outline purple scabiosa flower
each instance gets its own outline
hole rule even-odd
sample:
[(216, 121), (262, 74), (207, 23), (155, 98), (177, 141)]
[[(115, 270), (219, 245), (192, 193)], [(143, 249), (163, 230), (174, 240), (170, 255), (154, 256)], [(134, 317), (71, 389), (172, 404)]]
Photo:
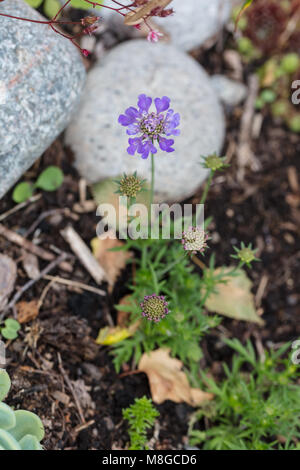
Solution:
[(184, 250), (193, 253), (191, 254), (195, 254), (199, 252), (203, 254), (208, 245), (207, 246), (208, 235), (206, 232), (197, 227), (189, 227), (189, 229), (185, 232), (183, 232), (183, 235), (182, 242)]
[(134, 137), (129, 137), (129, 146), (126, 151), (131, 155), (135, 155), (136, 151), (144, 159), (148, 158), (150, 153), (157, 154), (157, 149), (154, 144), (157, 142), (161, 150), (169, 153), (174, 151), (173, 145), (175, 140), (167, 138), (171, 136), (178, 136), (181, 132), (177, 128), (180, 123), (180, 117), (179, 113), (175, 113), (170, 107), (170, 99), (166, 96), (153, 100), (157, 111), (149, 111), (152, 104), (152, 98), (142, 94), (138, 96), (138, 108), (132, 107), (127, 108), (124, 114), (120, 115), (118, 121), (121, 125), (127, 127), (127, 134)]
[(140, 305), (142, 310), (142, 315), (148, 319), (148, 320), (153, 321), (157, 323), (163, 319), (169, 312), (168, 306), (168, 302), (166, 301), (164, 296), (159, 296), (155, 294), (145, 296), (143, 301)]

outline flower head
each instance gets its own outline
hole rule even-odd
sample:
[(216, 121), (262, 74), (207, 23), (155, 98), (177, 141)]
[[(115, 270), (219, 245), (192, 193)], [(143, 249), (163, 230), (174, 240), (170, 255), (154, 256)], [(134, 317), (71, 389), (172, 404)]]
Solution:
[(259, 257), (257, 259), (255, 255), (257, 250), (253, 249), (252, 250), (252, 246), (251, 242), (247, 247), (242, 241), (241, 246), (241, 248), (233, 247), (236, 253), (235, 255), (231, 255), (231, 257), (239, 260), (243, 263), (247, 265), (249, 267), (251, 267), (251, 263), (254, 261), (259, 261)]
[(199, 253), (203, 254), (208, 245), (207, 246), (208, 234), (204, 231), (197, 227), (191, 227), (185, 232), (183, 232), (182, 244), (185, 251), (188, 251), (194, 254)]
[(132, 107), (126, 109), (125, 114), (120, 115), (118, 121), (121, 125), (127, 127), (127, 134), (130, 136), (136, 135), (128, 140), (129, 144), (127, 151), (130, 155), (135, 155), (136, 151), (144, 159), (148, 158), (149, 153), (156, 154), (157, 150), (154, 144), (157, 142), (161, 150), (169, 153), (174, 151), (173, 145), (175, 140), (166, 138), (172, 135), (177, 137), (180, 133), (178, 127), (180, 123), (180, 115), (174, 112), (170, 107), (170, 99), (166, 96), (154, 100), (156, 112), (150, 111), (152, 103), (152, 98), (142, 94), (138, 98), (138, 108)]
[(137, 177), (135, 172), (135, 174), (133, 175), (128, 175), (124, 174), (124, 175), (118, 183), (119, 185), (119, 193), (130, 198), (135, 198), (137, 194), (138, 193), (142, 190), (142, 186), (144, 182), (144, 181)]
[(151, 30), (148, 35), (147, 38), (148, 41), (154, 43), (158, 42), (159, 38), (164, 36), (163, 34), (158, 31), (152, 30)]
[(169, 312), (168, 306), (168, 302), (166, 301), (164, 296), (159, 296), (155, 294), (151, 294), (153, 295), (145, 296), (143, 301), (140, 305), (142, 310), (142, 315), (147, 318), (147, 319), (156, 323), (162, 320)]

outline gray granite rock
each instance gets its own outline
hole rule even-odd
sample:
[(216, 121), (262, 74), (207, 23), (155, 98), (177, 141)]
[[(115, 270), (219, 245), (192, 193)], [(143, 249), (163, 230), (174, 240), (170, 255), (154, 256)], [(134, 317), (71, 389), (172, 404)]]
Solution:
[[(188, 51), (203, 44), (208, 39), (218, 32), (229, 18), (232, 5), (232, 0), (174, 0), (167, 8), (172, 7), (175, 13), (167, 18), (155, 18), (155, 22), (171, 35), (171, 43), (183, 50)], [(122, 21), (122, 17), (108, 9), (102, 8), (99, 14), (103, 19), (109, 23), (115, 28)], [(122, 0), (122, 4), (130, 4), (132, 0)], [(109, 0), (105, 4), (112, 6), (112, 2)], [(118, 16), (119, 21), (115, 21)]]
[(79, 111), (66, 132), (66, 141), (74, 151), (77, 169), (89, 182), (96, 182), (105, 178), (119, 176), (122, 172), (131, 173), (137, 170), (138, 174), (146, 178), (150, 178), (150, 159), (144, 160), (137, 156), (131, 156), (126, 153), (127, 141), (126, 129), (117, 122), (119, 114), (123, 113), (128, 106), (136, 106), (138, 94), (145, 93), (153, 97), (170, 96), (173, 109), (181, 114), (181, 135), (176, 137), (175, 147), (176, 151), (170, 154), (163, 152), (156, 153), (156, 194), (158, 199), (169, 201), (181, 200), (194, 193), (207, 176), (207, 171), (200, 166), (201, 156), (220, 151), (222, 146), (224, 133), (224, 117), (208, 76), (201, 66), (193, 59), (184, 53), (169, 45), (161, 44), (151, 44), (143, 40), (134, 40), (125, 43), (112, 50), (89, 74)]
[[(67, 125), (78, 101), (85, 81), (85, 71), (80, 55), (74, 46), (67, 40), (59, 36), (44, 25), (0, 17), (0, 198), (36, 160)], [(0, 3), (0, 13), (10, 14), (32, 19), (41, 20), (46, 20), (21, 0), (8, 0)]]
[(212, 85), (216, 91), (219, 98), (225, 105), (234, 107), (241, 103), (246, 98), (248, 89), (243, 83), (230, 79), (225, 76), (221, 75), (215, 75), (211, 77)]

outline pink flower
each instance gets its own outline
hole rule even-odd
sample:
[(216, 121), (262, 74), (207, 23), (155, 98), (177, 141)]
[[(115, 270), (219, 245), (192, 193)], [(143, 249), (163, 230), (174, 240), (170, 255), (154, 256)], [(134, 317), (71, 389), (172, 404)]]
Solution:
[(81, 49), (82, 54), (86, 57), (88, 57), (90, 55), (90, 51), (89, 51), (86, 49)]
[(159, 38), (164, 36), (163, 34), (157, 31), (151, 30), (148, 35), (147, 37), (148, 41), (154, 43), (158, 42)]

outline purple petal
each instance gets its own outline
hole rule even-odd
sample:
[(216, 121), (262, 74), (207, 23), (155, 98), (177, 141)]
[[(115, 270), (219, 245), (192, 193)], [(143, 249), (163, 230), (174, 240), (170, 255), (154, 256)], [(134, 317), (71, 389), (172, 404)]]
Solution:
[(157, 98), (155, 100), (155, 105), (158, 113), (165, 111), (169, 108), (170, 104), (170, 99), (167, 97), (165, 96), (161, 98), (163, 99)]
[(154, 154), (157, 153), (157, 150), (153, 144), (150, 140), (148, 140), (142, 145), (138, 151), (143, 159), (147, 159), (150, 153)]
[(140, 111), (145, 111), (147, 114), (152, 103), (152, 98), (150, 97), (148, 97), (144, 94), (140, 94), (138, 98), (138, 104)]
[(127, 149), (128, 154), (133, 155), (138, 151), (139, 154), (142, 147), (142, 139), (140, 138), (129, 138), (128, 143), (129, 141), (129, 146)]
[(135, 135), (139, 132), (140, 128), (138, 124), (139, 123), (134, 123), (129, 125), (127, 131), (126, 131), (128, 135)]
[(132, 119), (125, 115), (120, 115), (118, 119), (118, 122), (123, 126), (127, 126), (133, 123)]
[(159, 141), (159, 145), (161, 149), (161, 150), (165, 151), (169, 153), (174, 151), (176, 149), (172, 148), (172, 146), (174, 144), (174, 140), (172, 139), (168, 139), (161, 137), (160, 137)]
[(127, 126), (135, 122), (136, 119), (139, 115), (139, 113), (137, 109), (133, 107), (129, 107), (131, 108), (126, 109), (125, 114), (119, 116), (118, 122), (122, 125), (125, 126)]

